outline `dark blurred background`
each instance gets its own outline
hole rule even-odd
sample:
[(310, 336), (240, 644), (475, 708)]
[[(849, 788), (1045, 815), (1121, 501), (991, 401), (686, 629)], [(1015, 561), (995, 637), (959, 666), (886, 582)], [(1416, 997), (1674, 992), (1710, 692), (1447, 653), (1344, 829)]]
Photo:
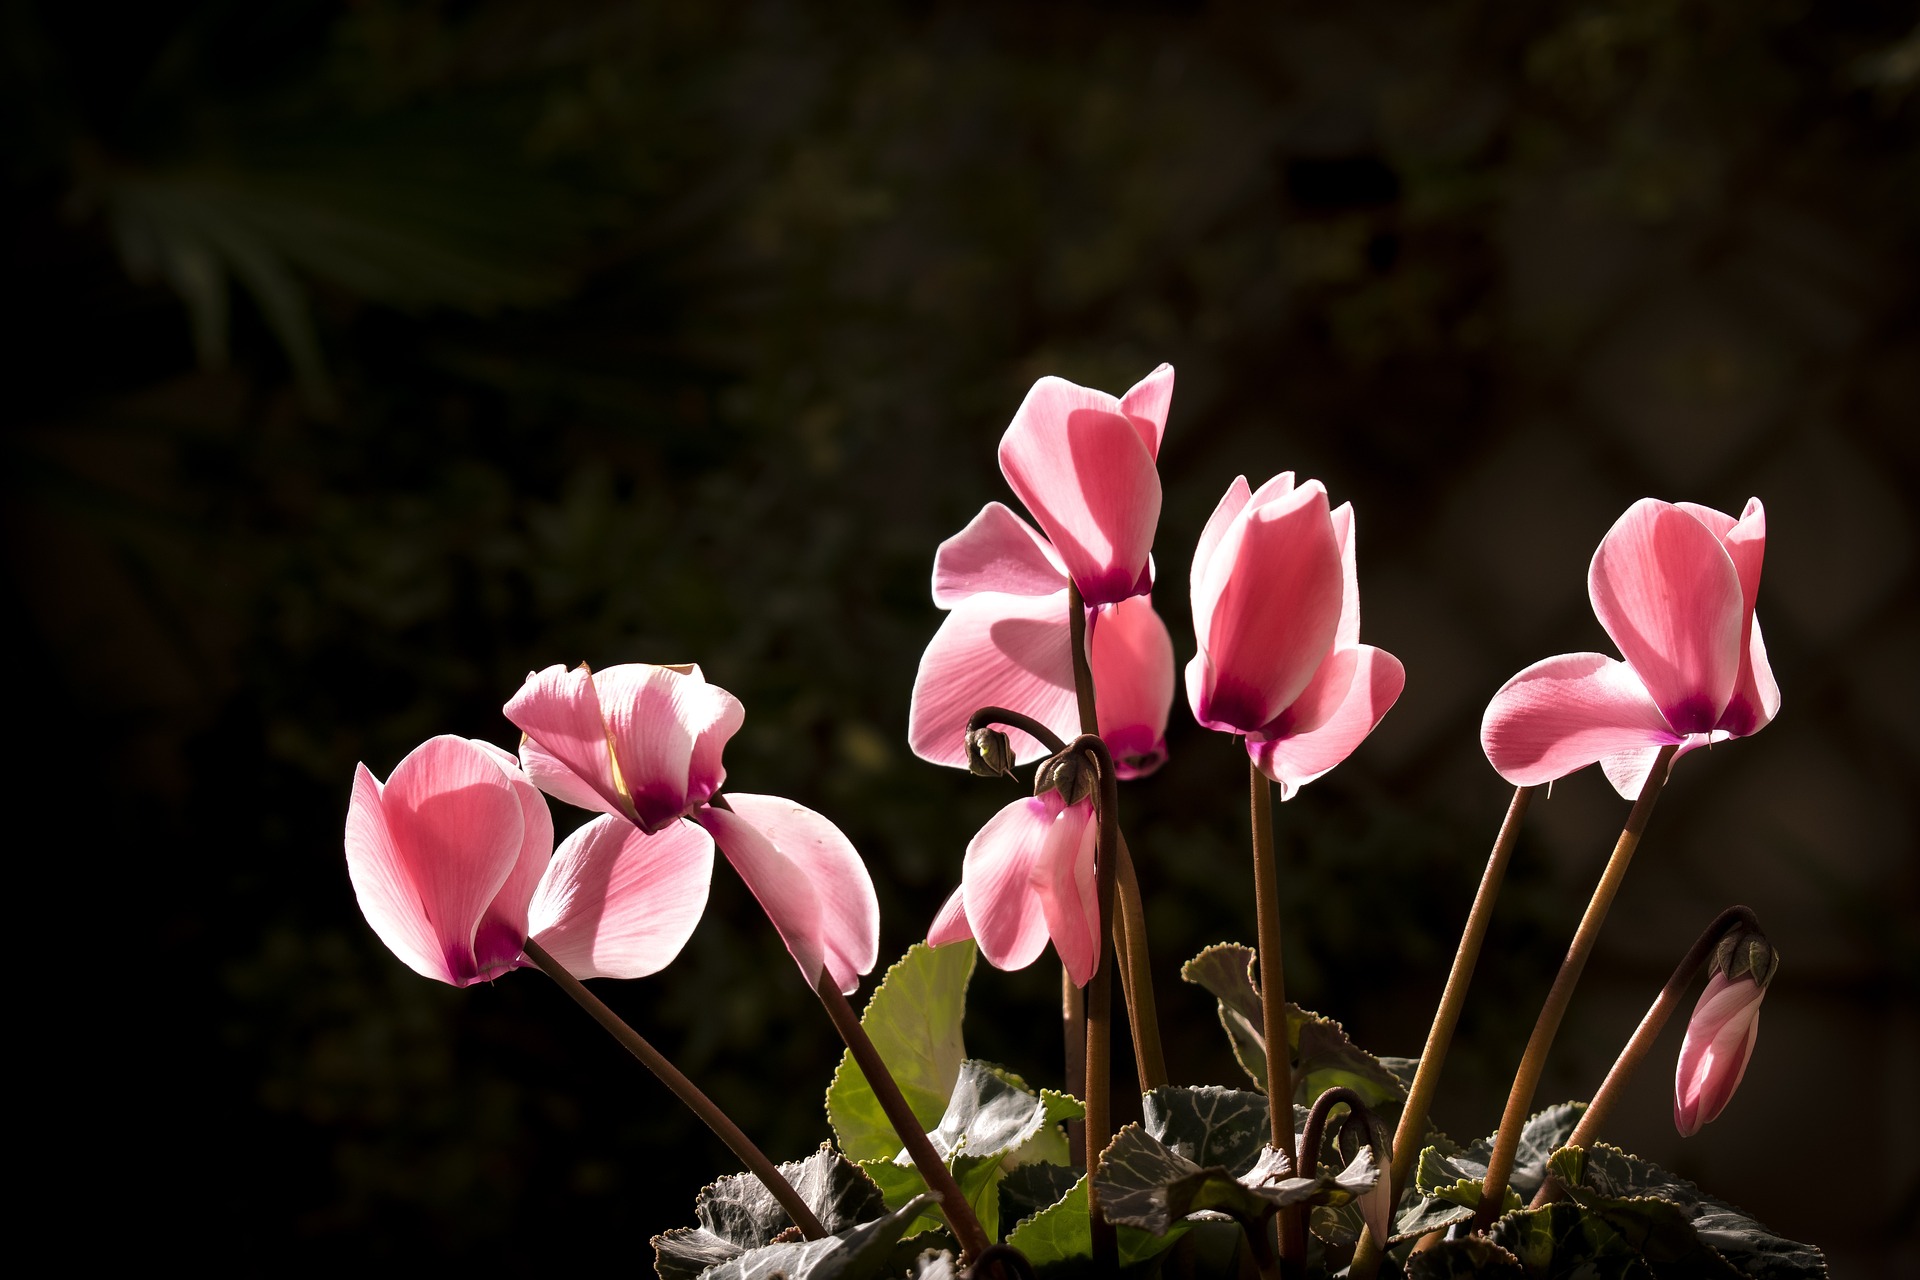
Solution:
[[(384, 951), (355, 910), (338, 836), (356, 760), (383, 774), (421, 738), (443, 731), (513, 742), (498, 708), (530, 667), (696, 659), (750, 709), (727, 760), (735, 786), (797, 797), (843, 825), (876, 871), (888, 959), (923, 932), (973, 830), (1011, 791), (913, 760), (903, 745), (911, 674), (939, 619), (926, 590), (933, 547), (1004, 489), (993, 447), (1029, 382), (1047, 372), (1118, 392), (1164, 359), (1177, 365), (1155, 600), (1188, 658), (1187, 562), (1204, 517), (1235, 473), (1316, 475), (1359, 510), (1368, 638), (1406, 661), (1408, 692), (1368, 744), (1280, 813), (1291, 993), (1380, 1053), (1415, 1054), (1507, 792), (1477, 748), (1479, 713), (1503, 678), (1539, 656), (1608, 645), (1586, 604), (1586, 560), (1615, 515), (1643, 495), (1770, 510), (1762, 615), (1786, 706), (1763, 735), (1689, 758), (1662, 804), (1562, 1038), (1541, 1101), (1588, 1094), (1693, 933), (1730, 901), (1755, 906), (1785, 957), (1746, 1085), (1720, 1122), (1682, 1145), (1669, 1122), (1673, 1026), (1612, 1135), (1831, 1253), (1839, 1275), (1885, 1275), (1916, 1262), (1920, 1066), (1913, 505), (1917, 461), (1920, 37), (1912, 4), (1667, 0), (1308, 7), (300, 2), (5, 3), (8, 362), (4, 442), (7, 630), (18, 647), (24, 934), (15, 1043), (37, 1092), (17, 1108), (49, 1203), (99, 1207), (79, 1243), (239, 1272), (616, 1257), (636, 1271), (728, 1155), (550, 986), (531, 973), (463, 992), (418, 979)], [(735, 879), (723, 870), (702, 928), (671, 970), (603, 992), (785, 1159), (818, 1143), (835, 1043)], [(1240, 756), (1188, 717), (1175, 706), (1169, 766), (1122, 797), (1146, 887), (1176, 1077), (1235, 1079), (1209, 1003), (1172, 975), (1204, 943), (1252, 937)], [(1625, 806), (1590, 769), (1535, 806), (1450, 1065), (1437, 1120), (1461, 1137), (1483, 1133)], [(971, 1050), (1057, 1083), (1053, 966), (977, 976)]]

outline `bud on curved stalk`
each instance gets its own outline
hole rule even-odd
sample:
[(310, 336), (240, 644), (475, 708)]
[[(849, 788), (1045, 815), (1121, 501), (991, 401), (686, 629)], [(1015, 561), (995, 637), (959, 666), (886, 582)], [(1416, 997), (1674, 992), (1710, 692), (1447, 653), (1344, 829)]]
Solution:
[(1010, 777), (1013, 773), (1014, 756), (1008, 735), (997, 728), (984, 727), (970, 730), (966, 736), (967, 766), (971, 774), (981, 777)]
[(1682, 1137), (1692, 1136), (1724, 1110), (1743, 1077), (1757, 1039), (1759, 1010), (1768, 984), (1779, 966), (1778, 954), (1762, 934), (1755, 930), (1730, 933), (1715, 950), (1712, 975), (1691, 1017), (1676, 1068), (1674, 1114), (1675, 1126)]
[(1042, 763), (1035, 773), (1034, 792), (1036, 797), (1043, 797), (1049, 792), (1057, 792), (1065, 804), (1074, 805), (1084, 803), (1092, 798), (1098, 778), (1096, 767), (1080, 752), (1071, 750), (1057, 755)]
[(1352, 1088), (1337, 1086), (1325, 1091), (1317, 1098), (1302, 1129), (1296, 1165), (1298, 1176), (1311, 1178), (1317, 1175), (1320, 1147), (1327, 1117), (1336, 1106), (1349, 1108), (1349, 1118), (1342, 1134), (1353, 1131), (1356, 1121), (1371, 1153), (1378, 1178), (1374, 1186), (1357, 1198), (1356, 1204), (1368, 1229), (1377, 1240), (1386, 1240), (1390, 1235), (1393, 1200), (1391, 1192), (1391, 1140), (1385, 1127)]

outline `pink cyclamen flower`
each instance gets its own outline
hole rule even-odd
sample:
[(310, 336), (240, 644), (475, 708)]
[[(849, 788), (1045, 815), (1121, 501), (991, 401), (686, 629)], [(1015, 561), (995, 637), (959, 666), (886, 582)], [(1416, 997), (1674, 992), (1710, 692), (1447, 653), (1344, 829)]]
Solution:
[(1690, 1019), (1677, 1065), (1675, 1084), (1674, 1121), (1681, 1136), (1692, 1136), (1723, 1111), (1743, 1078), (1757, 1039), (1758, 1017), (1766, 988), (1751, 975), (1732, 980), (1717, 970), (1709, 981)]
[[(933, 603), (951, 611), (923, 656), (914, 686), (908, 741), (916, 754), (933, 763), (965, 767), (964, 729), (971, 713), (994, 704), (1027, 714), (1069, 739), (1079, 732), (1067, 614), (1069, 582), (1078, 587), (1087, 610), (1087, 642), (1100, 731), (1123, 778), (1149, 774), (1165, 760), (1165, 727), (1174, 692), (1172, 639), (1147, 598), (1152, 582), (1150, 549), (1162, 499), (1156, 461), (1174, 382), (1173, 368), (1163, 364), (1119, 399), (1051, 376), (1034, 384), (999, 446), (1003, 473), (1041, 527), (1037, 530), (1001, 503), (991, 503), (935, 554)], [(1016, 760), (1025, 764), (1046, 754), (1040, 744), (1024, 733), (1012, 732)]]
[(1072, 982), (1084, 986), (1098, 963), (1100, 935), (1095, 885), (1095, 860), (1098, 831), (1091, 800), (1068, 804), (1056, 790), (1044, 795), (1020, 800), (1003, 808), (973, 838), (966, 853), (961, 887), (952, 894), (930, 928), (927, 941), (934, 946), (973, 937), (990, 963), (1004, 970), (1022, 969), (1037, 959), (1051, 941)]
[(1197, 721), (1214, 730), (1245, 735), (1248, 753), (1288, 799), (1350, 755), (1396, 701), (1404, 685), (1404, 667), (1391, 653), (1358, 642), (1360, 617), (1352, 505), (1329, 510), (1327, 492), (1317, 480), (1295, 487), (1293, 473), (1283, 473), (1252, 491), (1244, 477), (1236, 478), (1205, 527), (1194, 557), (1191, 587), (1198, 651), (1186, 669), (1187, 692)]
[(870, 877), (856, 849), (829, 819), (780, 797), (733, 793), (721, 799), (723, 746), (743, 721), (743, 707), (729, 692), (707, 683), (697, 666), (669, 667), (629, 664), (593, 671), (555, 666), (531, 674), (504, 712), (526, 735), (520, 755), (532, 780), (555, 798), (624, 819), (647, 831), (692, 832), (710, 854), (714, 840), (759, 902), (811, 986), (824, 971), (842, 993), (853, 991), (878, 958), (878, 905)]
[(1755, 733), (1776, 715), (1781, 702), (1754, 611), (1764, 552), (1766, 515), (1755, 497), (1737, 519), (1707, 507), (1642, 499), (1621, 516), (1600, 543), (1589, 569), (1589, 593), (1597, 618), (1626, 661), (1595, 653), (1564, 654), (1535, 663), (1514, 676), (1495, 694), (1483, 718), (1482, 744), (1494, 769), (1515, 786), (1539, 785), (1597, 761), (1623, 797), (1637, 797), (1660, 747), (1677, 744), (1681, 755), (1708, 744)]
[(529, 964), (522, 951), (530, 936), (576, 977), (638, 977), (657, 971), (679, 954), (705, 907), (711, 870), (711, 842), (673, 830), (650, 835), (609, 817), (590, 822), (554, 850), (552, 821), (545, 802), (512, 755), (490, 744), (444, 735), (431, 739), (406, 756), (382, 785), (362, 763), (357, 770), (344, 835), (349, 874), (364, 915), (380, 939), (411, 969), (435, 980), (466, 987)]

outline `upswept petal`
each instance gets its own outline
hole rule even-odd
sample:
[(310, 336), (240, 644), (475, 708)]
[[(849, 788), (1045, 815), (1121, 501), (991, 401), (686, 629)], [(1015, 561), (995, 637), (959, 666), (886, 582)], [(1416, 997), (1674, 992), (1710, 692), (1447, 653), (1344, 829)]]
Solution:
[[(1069, 640), (1067, 593), (1063, 590), (1045, 598), (986, 593), (964, 600), (947, 616), (923, 655), (915, 678), (909, 715), (909, 744), (916, 756), (933, 763), (965, 768), (965, 727), (972, 713), (985, 705), (1001, 706), (1033, 717), (1067, 739), (1077, 735), (1078, 723)], [(1038, 741), (1020, 731), (1008, 732), (1018, 763), (1028, 763), (1048, 754)]]
[(823, 908), (807, 870), (785, 854), (768, 838), (742, 817), (725, 809), (710, 806), (699, 809), (694, 819), (709, 832), (773, 924), (810, 987), (825, 970)]
[(975, 594), (990, 592), (1042, 597), (1064, 590), (1069, 580), (1058, 555), (1040, 534), (1002, 503), (988, 503), (965, 528), (940, 544), (935, 557), (932, 582), (933, 603), (948, 610)]
[(1335, 652), (1323, 666), (1346, 669), (1345, 689), (1336, 706), (1313, 727), (1273, 738), (1248, 737), (1248, 751), (1263, 772), (1280, 784), (1282, 801), (1290, 799), (1303, 787), (1345, 760), (1378, 724), (1404, 689), (1405, 667), (1394, 656), (1375, 647), (1363, 645)]
[(644, 833), (623, 818), (610, 815), (592, 820), (571, 835), (555, 853), (533, 894), (529, 920), (533, 938), (575, 977), (637, 978), (659, 971), (672, 961), (688, 941), (705, 908), (712, 873), (713, 839), (704, 829), (687, 822), (675, 822), (653, 834)]
[[(422, 744), (399, 763), (380, 792), (380, 808), (389, 834), (450, 977), (459, 986), (495, 976), (517, 960), (523, 935), (507, 938), (489, 936), (488, 947), (476, 954), (476, 936), (482, 921), (521, 862), (526, 841), (525, 812), (513, 782), (495, 758), (466, 739), (441, 735)], [(524, 920), (524, 903), (509, 911)]]
[(969, 842), (963, 868), (963, 910), (982, 953), (993, 966), (1006, 970), (1023, 968), (1036, 960), (1048, 944), (1049, 930), (1044, 908), (1033, 888), (1034, 865), (1042, 852), (1062, 806), (1055, 792), (1046, 797), (1021, 798), (1000, 810)]
[(1358, 586), (1355, 523), (1353, 508), (1349, 501), (1334, 509), (1330, 516), (1341, 553), (1343, 592), (1339, 621), (1336, 627), (1334, 643), (1336, 649), (1351, 649), (1359, 643), (1360, 607)]
[(521, 766), (529, 780), (542, 792), (564, 803), (580, 808), (626, 818), (624, 808), (616, 802), (610, 801), (569, 766), (530, 737), (523, 735), (519, 753)]
[(1112, 753), (1119, 778), (1143, 777), (1157, 769), (1166, 759), (1165, 731), (1174, 694), (1174, 650), (1168, 629), (1145, 595), (1089, 611), (1088, 638), (1090, 669), (1094, 681), (1099, 730)]
[(349, 874), (361, 910), (374, 932), (395, 956), (421, 976), (457, 985), (442, 946), (414, 887), (408, 863), (396, 846), (383, 814), (380, 784), (363, 763), (357, 766), (345, 829), (345, 849)]
[(683, 721), (694, 737), (687, 781), (687, 801), (689, 805), (702, 804), (721, 789), (726, 776), (722, 761), (725, 745), (744, 723), (744, 705), (729, 692), (706, 681), (697, 664), (690, 664), (685, 673), (686, 682), (677, 691), (676, 701)]
[(1730, 981), (1724, 973), (1717, 972), (1711, 977), (1691, 1018), (1676, 1068), (1674, 1120), (1681, 1136), (1691, 1136), (1722, 1112), (1743, 1078), (1757, 1040), (1757, 1025), (1764, 989), (1748, 977)]
[(929, 929), (926, 940), (928, 945), (936, 947), (957, 941), (972, 940), (973, 933), (965, 912), (964, 901), (964, 886), (956, 888), (941, 907)]
[(1741, 664), (1745, 614), (1740, 578), (1729, 555), (1711, 529), (1684, 510), (1656, 499), (1642, 499), (1624, 513), (1602, 540), (1589, 569), (1589, 591), (1596, 615), (1673, 729), (1681, 734), (1711, 730), (1730, 701)]
[(1733, 737), (1749, 736), (1765, 726), (1777, 715), (1781, 704), (1780, 690), (1771, 669), (1757, 614), (1751, 620), (1746, 656), (1732, 697), (1717, 726)]
[(1056, 549), (1088, 605), (1111, 603), (1136, 593), (1146, 580), (1148, 557), (1161, 506), (1161, 486), (1153, 455), (1135, 426), (1111, 398), (1053, 377), (1041, 379), (1029, 392), (1003, 438), (999, 450), (1003, 474)]
[(873, 969), (878, 953), (879, 910), (874, 887), (863, 859), (844, 833), (823, 815), (782, 797), (729, 792), (726, 799), (734, 814), (751, 826), (806, 875), (818, 899), (818, 946), (829, 974), (843, 994), (856, 990), (861, 976)]
[(1230, 733), (1260, 729), (1299, 697), (1330, 648), (1339, 624), (1343, 596), (1342, 555), (1331, 520), (1324, 486), (1314, 480), (1263, 503), (1259, 492), (1226, 533), (1208, 563), (1206, 580), (1196, 594), (1196, 627), (1203, 664), (1201, 697), (1194, 704), (1195, 717), (1205, 726)]
[[(1195, 620), (1204, 617), (1207, 610), (1203, 605), (1202, 589), (1209, 579), (1209, 566), (1221, 543), (1237, 518), (1251, 501), (1251, 491), (1245, 476), (1238, 476), (1228, 488), (1202, 531), (1192, 563), (1190, 577), (1190, 603)], [(1287, 484), (1291, 488), (1293, 473), (1281, 473)], [(1205, 602), (1210, 606), (1211, 598)]]
[(1170, 364), (1162, 363), (1120, 397), (1119, 409), (1132, 423), (1155, 461), (1163, 438), (1175, 383), (1175, 372)]
[(704, 802), (725, 777), (720, 762), (723, 747), (744, 719), (744, 709), (732, 695), (706, 682), (695, 667), (686, 672), (660, 666), (622, 663), (596, 673), (601, 705), (606, 714), (617, 764), (642, 827), (651, 831), (685, 814), (691, 806)]
[(1090, 801), (1064, 807), (1047, 830), (1045, 841), (1031, 868), (1031, 891), (1039, 903), (1056, 952), (1074, 985), (1084, 987), (1098, 965), (1101, 940), (1095, 881), (1098, 828)]
[(476, 740), (472, 743), (496, 763), (506, 777), (520, 806), (523, 827), (521, 852), (510, 875), (486, 911), (476, 936), (476, 953), (484, 955), (519, 957), (521, 944), (528, 933), (528, 906), (554, 854), (554, 830), (552, 816), (544, 797), (523, 771), (517, 757), (494, 744)]
[(567, 802), (632, 817), (632, 807), (622, 798), (616, 781), (609, 730), (593, 673), (584, 666), (569, 670), (558, 664), (529, 674), (520, 690), (505, 704), (504, 713), (538, 748), (535, 758), (527, 760), (529, 775), (543, 787), (554, 778), (546, 760), (556, 761), (599, 798), (598, 805), (581, 805), (581, 791), (569, 786), (568, 793), (550, 792)]
[(1539, 785), (1611, 755), (1679, 741), (1632, 667), (1594, 652), (1554, 656), (1533, 664), (1510, 679), (1493, 697), (1483, 717), (1481, 741), (1491, 764), (1504, 779), (1515, 786)]

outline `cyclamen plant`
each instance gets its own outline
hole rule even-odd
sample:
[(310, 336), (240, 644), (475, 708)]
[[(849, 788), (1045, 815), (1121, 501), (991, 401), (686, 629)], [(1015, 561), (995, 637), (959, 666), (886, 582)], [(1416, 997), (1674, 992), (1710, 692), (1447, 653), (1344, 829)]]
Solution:
[[(847, 1000), (877, 960), (877, 902), (865, 863), (832, 821), (788, 799), (723, 790), (723, 752), (745, 709), (693, 666), (550, 667), (530, 675), (504, 711), (523, 734), (518, 753), (453, 737), (432, 738), (401, 761), (384, 784), (360, 766), (345, 828), (348, 871), (369, 925), (398, 958), (424, 976), (461, 987), (535, 967), (554, 979), (725, 1140), (749, 1171), (718, 1179), (695, 1203), (696, 1223), (653, 1240), (662, 1280), (1094, 1274), (1297, 1277), (1825, 1276), (1824, 1260), (1687, 1182), (1599, 1140), (1624, 1088), (1704, 965), (1710, 973), (1677, 1061), (1674, 1122), (1689, 1137), (1724, 1111), (1754, 1050), (1759, 1004), (1779, 962), (1751, 910), (1727, 908), (1686, 954), (1591, 1100), (1532, 1110), (1541, 1071), (1579, 976), (1675, 763), (1698, 746), (1757, 733), (1781, 706), (1754, 614), (1766, 529), (1757, 498), (1736, 518), (1693, 504), (1635, 503), (1602, 539), (1588, 572), (1595, 613), (1623, 655), (1567, 654), (1528, 666), (1493, 695), (1481, 732), (1488, 760), (1514, 787), (1420, 1058), (1378, 1058), (1353, 1045), (1336, 1022), (1285, 1001), (1271, 786), (1285, 803), (1356, 750), (1400, 696), (1406, 672), (1394, 656), (1361, 642), (1355, 515), (1315, 481), (1235, 479), (1199, 537), (1190, 580), (1197, 641), (1184, 681), (1198, 723), (1240, 739), (1248, 754), (1256, 946), (1210, 946), (1179, 973), (1210, 993), (1251, 1088), (1169, 1083), (1160, 1048), (1141, 882), (1119, 828), (1119, 784), (1159, 768), (1175, 685), (1173, 642), (1151, 604), (1160, 486), (1156, 462), (1175, 383), (1164, 364), (1120, 398), (1045, 377), (1022, 403), (999, 448), (1003, 471), (1037, 526), (995, 502), (936, 551), (932, 599), (949, 614), (925, 653), (913, 690), (908, 741), (923, 759), (997, 778), (1034, 763), (1032, 794), (1003, 807), (967, 845), (956, 888), (920, 943), (888, 971), (857, 1018)], [(703, 1093), (589, 991), (581, 979), (646, 977), (668, 966), (703, 914), (716, 848), (746, 884), (848, 1046), (826, 1094), (834, 1145), (778, 1167)], [(1633, 806), (1518, 1067), (1498, 1130), (1462, 1145), (1427, 1119), (1509, 858), (1535, 788), (1595, 762)], [(1034, 1090), (1009, 1069), (965, 1057), (962, 1018), (977, 954), (1001, 970), (1032, 965), (1050, 945), (1061, 964), (1067, 1091)], [(1131, 1025), (1144, 1122), (1111, 1126), (1113, 976)], [(541, 794), (600, 814), (555, 849), (553, 821)]]

